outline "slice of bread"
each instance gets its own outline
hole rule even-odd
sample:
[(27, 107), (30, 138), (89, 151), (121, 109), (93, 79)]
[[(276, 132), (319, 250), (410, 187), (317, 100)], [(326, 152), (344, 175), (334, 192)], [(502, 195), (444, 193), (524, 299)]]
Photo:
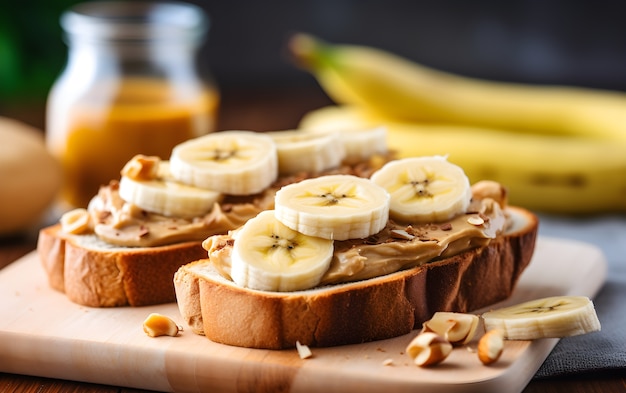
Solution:
[(62, 232), (61, 223), (40, 230), (37, 250), (51, 287), (66, 294), (71, 301), (83, 305), (93, 307), (140, 306), (172, 302), (176, 300), (172, 278), (179, 267), (184, 264), (208, 256), (198, 240), (157, 247), (125, 247), (113, 246), (99, 239), (94, 235), (70, 235)]
[(511, 215), (513, 224), (504, 235), (497, 237), (486, 246), (469, 250), (455, 256), (435, 261), (410, 269), (358, 282), (327, 286), (304, 291), (285, 293), (256, 291), (240, 287), (220, 275), (207, 258), (182, 266), (177, 272), (174, 279), (178, 304), (181, 314), (195, 333), (204, 335), (213, 341), (230, 345), (254, 348), (280, 349), (294, 347), (296, 341), (311, 346), (332, 346), (365, 342), (399, 336), (419, 327), (437, 311), (469, 312), (503, 300), (510, 296), (521, 274), (530, 261), (534, 250), (538, 227), (537, 217), (527, 210), (509, 206), (506, 211)]

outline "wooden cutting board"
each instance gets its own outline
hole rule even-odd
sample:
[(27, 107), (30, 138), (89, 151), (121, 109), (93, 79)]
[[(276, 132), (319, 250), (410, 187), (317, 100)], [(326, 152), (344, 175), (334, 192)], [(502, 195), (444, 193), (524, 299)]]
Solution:
[[(475, 353), (465, 348), (456, 348), (445, 362), (434, 368), (420, 368), (412, 364), (404, 349), (415, 333), (393, 339), (369, 343), (331, 348), (312, 348), (313, 357), (302, 361), (295, 350), (274, 351), (239, 348), (217, 344), (186, 329), (179, 337), (150, 338), (142, 331), (142, 322), (150, 312), (158, 312), (168, 315), (184, 327), (175, 304), (135, 308), (93, 309), (71, 303), (61, 294), (50, 289), (36, 255), (32, 253), (0, 271), (0, 371), (6, 372), (164, 391), (193, 392), (201, 391), (224, 392), (304, 392), (323, 391), (327, 393), (348, 391), (368, 392), (381, 391), (407, 392), (522, 391), (558, 340), (548, 339), (533, 341), (507, 342), (502, 357), (493, 366), (482, 366)], [(523, 275), (512, 297), (498, 306), (546, 296), (559, 295), (585, 295), (592, 298), (601, 287), (606, 275), (606, 260), (598, 249), (588, 244), (559, 239), (539, 237), (534, 259)]]

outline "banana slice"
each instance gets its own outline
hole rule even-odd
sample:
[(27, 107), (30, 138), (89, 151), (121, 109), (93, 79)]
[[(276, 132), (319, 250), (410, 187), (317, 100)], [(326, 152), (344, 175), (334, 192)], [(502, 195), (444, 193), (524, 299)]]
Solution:
[(542, 338), (559, 338), (584, 334), (600, 330), (601, 326), (596, 314), (593, 303), (589, 298), (582, 296), (556, 296), (533, 300), (509, 307), (483, 313), (482, 317), (486, 330), (499, 329), (503, 331), (505, 339), (514, 340), (530, 340)]
[(358, 129), (347, 125), (344, 127), (339, 127), (330, 129), (316, 128), (303, 128), (302, 130), (312, 134), (338, 134), (342, 145), (345, 151), (343, 162), (347, 164), (354, 164), (366, 161), (376, 155), (383, 155), (388, 153), (387, 136), (387, 128), (382, 126), (364, 129)]
[(391, 195), (390, 214), (393, 219), (406, 222), (438, 222), (447, 220), (466, 211), (470, 203), (472, 195), (469, 180), (461, 168), (447, 161), (446, 157), (438, 156), (408, 158), (392, 161), (386, 164), (371, 176), (371, 180), (388, 191)]
[(231, 277), (236, 284), (251, 289), (270, 291), (294, 291), (308, 289), (318, 285), (323, 275), (329, 267), (333, 254), (333, 241), (305, 235), (287, 227), (277, 220), (272, 210), (262, 212), (254, 218), (246, 222), (236, 235), (231, 258)]
[(382, 126), (368, 129), (350, 129), (341, 131), (341, 135), (346, 151), (346, 157), (344, 161), (349, 164), (353, 164), (365, 161), (371, 157), (377, 155), (384, 155), (388, 153), (387, 138), (387, 132), (386, 128)]
[(215, 203), (220, 200), (222, 195), (218, 192), (186, 185), (174, 180), (169, 171), (169, 163), (165, 161), (160, 161), (154, 179), (138, 179), (122, 175), (119, 186), (119, 195), (125, 201), (135, 205), (144, 210), (167, 216), (186, 218), (201, 216), (209, 212)]
[(367, 179), (349, 175), (329, 175), (310, 179), (288, 185), (282, 188), (276, 193), (275, 202), (275, 213), (278, 220), (288, 227), (301, 233), (326, 239), (341, 240), (363, 238), (377, 233), (383, 229), (388, 221), (390, 196), (385, 190)]
[(278, 162), (278, 166), (279, 174), (284, 175), (294, 174), (300, 172), (317, 173), (321, 171), (338, 167), (341, 163), (345, 155), (344, 145), (340, 140), (340, 136), (336, 133), (315, 134), (303, 132), (299, 130), (290, 130), (288, 131), (279, 131), (265, 133), (273, 139), (277, 146)]
[(210, 134), (184, 142), (174, 147), (170, 160), (170, 169), (174, 178), (183, 183), (232, 195), (250, 195), (258, 193), (270, 186), (276, 179), (278, 175), (278, 168), (276, 146), (272, 138), (264, 134), (248, 131), (226, 131)]

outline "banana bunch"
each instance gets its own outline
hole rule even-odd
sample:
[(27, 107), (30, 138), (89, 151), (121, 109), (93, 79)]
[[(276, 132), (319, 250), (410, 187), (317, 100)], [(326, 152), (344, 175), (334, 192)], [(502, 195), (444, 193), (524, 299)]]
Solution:
[(374, 48), (345, 45), (330, 45), (305, 35), (296, 35), (290, 43), (290, 50), (296, 61), (315, 76), (324, 90), (339, 105), (314, 110), (303, 117), (299, 127), (317, 131), (360, 129), (384, 126), (387, 130), (388, 145), (400, 158), (427, 155), (442, 155), (463, 168), (472, 182), (487, 179), (498, 181), (509, 188), (510, 202), (536, 211), (570, 214), (584, 214), (608, 212), (626, 212), (626, 94), (582, 88), (536, 86), (486, 81), (451, 74), (428, 68)]

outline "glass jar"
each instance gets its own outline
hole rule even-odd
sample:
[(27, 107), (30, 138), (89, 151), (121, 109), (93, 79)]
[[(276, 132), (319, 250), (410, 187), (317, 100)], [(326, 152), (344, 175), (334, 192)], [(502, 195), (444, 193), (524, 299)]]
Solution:
[(68, 48), (68, 63), (50, 90), (47, 106), (46, 142), (49, 149), (61, 162), (64, 174), (61, 199), (71, 207), (85, 207), (101, 186), (120, 178), (120, 171), (127, 161), (137, 154), (155, 155), (168, 160), (172, 148), (180, 142), (213, 131), (219, 99), (217, 88), (207, 75), (200, 75), (197, 64), (197, 53), (207, 34), (208, 18), (199, 7), (182, 3), (107, 2), (80, 3), (64, 13), (61, 18)]

